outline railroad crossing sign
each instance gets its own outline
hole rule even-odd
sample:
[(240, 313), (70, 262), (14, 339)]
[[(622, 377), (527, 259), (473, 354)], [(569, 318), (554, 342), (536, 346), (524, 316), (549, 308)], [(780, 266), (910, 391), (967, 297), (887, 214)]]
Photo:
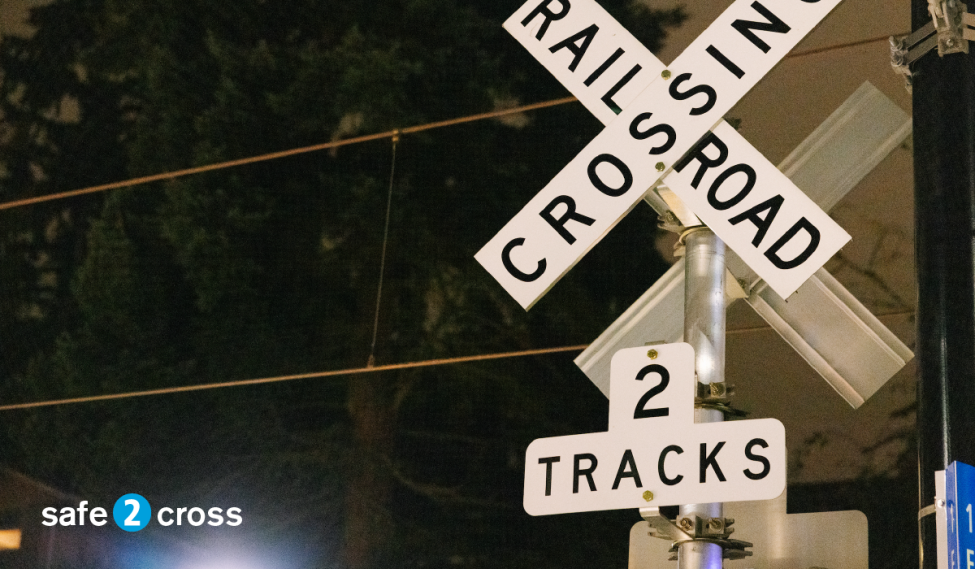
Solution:
[[(908, 348), (830, 275), (821, 268), (801, 285), (802, 293), (785, 302), (731, 250), (727, 257), (732, 292), (739, 281), (746, 288), (737, 290), (734, 298), (744, 298), (854, 408), (859, 406), (914, 357)], [(572, 0), (571, 9), (557, 10), (554, 3), (526, 4), (505, 23), (505, 28), (572, 92), (604, 125), (613, 121), (619, 108), (624, 108), (664, 70), (664, 65), (593, 0)], [(827, 211), (912, 131), (910, 118), (881, 93), (866, 82), (779, 166), (790, 179), (800, 183), (814, 203)], [(575, 360), (577, 364), (608, 397), (610, 357), (619, 349), (643, 344), (648, 339), (667, 342), (680, 341), (683, 330), (683, 259), (679, 261)], [(700, 222), (663, 182), (647, 192), (644, 198), (663, 216), (674, 216), (689, 227)], [(562, 228), (572, 220), (568, 207), (560, 220)], [(550, 38), (568, 36), (571, 41), (550, 45)], [(792, 183), (784, 184), (794, 193), (799, 192)], [(772, 166), (758, 156), (766, 169)], [(755, 153), (743, 140), (742, 146)]]
[(612, 366), (613, 397), (610, 403), (608, 432), (537, 439), (527, 448), (523, 506), (530, 515), (537, 515), (697, 503), (772, 499), (785, 489), (786, 452), (784, 426), (774, 418), (716, 423), (694, 423), (693, 411), (696, 386), (693, 348), (685, 343), (622, 350), (614, 356)]
[[(661, 179), (781, 296), (787, 297), (849, 240), (849, 236), (720, 118), (840, 2), (840, 0), (799, 0), (775, 6), (774, 12), (758, 1), (737, 0), (666, 69), (662, 72), (540, 192), (475, 257), (525, 309), (530, 308)], [(566, 37), (553, 38), (548, 51), (570, 53), (569, 71), (586, 77), (582, 84), (596, 85), (626, 53), (620, 45), (604, 60), (586, 60), (587, 51), (600, 36), (600, 24), (606, 25), (606, 13), (583, 4), (572, 6), (568, 0), (533, 0), (518, 10), (512, 20), (533, 31), (535, 39), (543, 42), (554, 23), (582, 10), (584, 28)], [(637, 63), (599, 99), (617, 113), (627, 86), (643, 68)]]

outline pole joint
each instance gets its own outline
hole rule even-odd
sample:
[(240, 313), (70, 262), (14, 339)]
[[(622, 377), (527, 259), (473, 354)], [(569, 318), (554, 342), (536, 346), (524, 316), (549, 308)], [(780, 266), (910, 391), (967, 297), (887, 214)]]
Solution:
[(950, 54), (970, 52), (968, 42), (975, 39), (975, 14), (967, 13), (967, 5), (957, 0), (928, 0), (928, 11), (931, 16), (931, 21), (909, 35), (901, 38), (890, 37), (891, 64), (895, 72), (905, 77), (907, 89), (911, 92), (912, 74), (909, 66), (936, 47), (940, 58)]
[(640, 513), (650, 526), (649, 536), (672, 541), (670, 560), (676, 560), (679, 546), (693, 542), (713, 543), (722, 547), (722, 558), (732, 560), (741, 559), (754, 554), (746, 548), (752, 547), (753, 543), (729, 538), (734, 531), (734, 519), (721, 517), (704, 518), (694, 514), (682, 515), (675, 521), (669, 519), (660, 513), (659, 507), (641, 508)]
[(696, 409), (710, 409), (717, 410), (722, 412), (727, 421), (729, 417), (742, 418), (749, 415), (748, 411), (732, 408), (730, 397), (734, 392), (734, 386), (726, 386), (724, 381), (707, 384), (697, 383), (697, 393), (694, 401)]

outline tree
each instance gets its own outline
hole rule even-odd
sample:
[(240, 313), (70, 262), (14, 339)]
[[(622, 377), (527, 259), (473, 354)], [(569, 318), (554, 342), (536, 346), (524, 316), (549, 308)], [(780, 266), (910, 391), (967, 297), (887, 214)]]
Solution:
[[(23, 272), (26, 284), (37, 270), (53, 270), (56, 289), (40, 307), (35, 345), (14, 361), (21, 397), (38, 398), (193, 384), (364, 365), (369, 358), (381, 251), (388, 245), (376, 354), (380, 363), (588, 341), (665, 269), (653, 249), (645, 211), (616, 229), (605, 248), (643, 241), (647, 246), (625, 257), (597, 252), (529, 315), (522, 314), (472, 260), (477, 249), (601, 127), (581, 107), (540, 112), (520, 122), (491, 121), (404, 138), (397, 149), (390, 240), (382, 233), (391, 159), (387, 142), (241, 167), (19, 213), (23, 227), (5, 240), (12, 245), (23, 232), (33, 254), (71, 261), (26, 264), (8, 255), (3, 270)], [(34, 11), (35, 37), (3, 40), (3, 112), (10, 134), (1, 151), (8, 174), (0, 190), (7, 197), (50, 192), (123, 177), (148, 174), (480, 112), (495, 106), (564, 95), (499, 26), (513, 6), (453, 0), (392, 0), (369, 4), (300, 0), (285, 3), (89, 0), (54, 3)], [(503, 529), (519, 517), (520, 454), (531, 437), (575, 430), (594, 421), (561, 382), (565, 366), (545, 360), (359, 375), (344, 382), (289, 386), (29, 413), (10, 425), (8, 437), (21, 441), (20, 460), (34, 472), (72, 481), (80, 490), (111, 496), (121, 482), (154, 491), (163, 499), (201, 497), (221, 485), (263, 489), (267, 532), (282, 535), (298, 526), (335, 527), (335, 511), (342, 511), (341, 554), (322, 550), (355, 569), (396, 564), (446, 564), (451, 558), (472, 566), (536, 566), (549, 553)], [(682, 16), (619, 1), (605, 3), (652, 49)], [(69, 103), (78, 107), (76, 118), (50, 109)], [(38, 239), (57, 218), (56, 239)], [(31, 449), (48, 448), (61, 435), (56, 453), (34, 454)], [(500, 542), (505, 558), (488, 555)]]

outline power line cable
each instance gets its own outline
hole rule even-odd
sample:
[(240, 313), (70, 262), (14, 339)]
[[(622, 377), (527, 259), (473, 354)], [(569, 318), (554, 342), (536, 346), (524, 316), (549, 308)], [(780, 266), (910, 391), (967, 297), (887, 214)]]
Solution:
[(48, 401), (15, 404), (0, 406), (0, 411), (6, 411), (60, 405), (83, 403), (158, 395), (172, 394), (213, 389), (257, 385), (304, 379), (323, 378), (408, 369), (484, 361), (519, 357), (534, 356), (584, 350), (588, 345), (570, 346), (468, 356), (373, 366), (254, 379), (184, 386), (114, 394), (72, 398)]
[(377, 289), (377, 295), (374, 319), (374, 325), (369, 356), (367, 362), (367, 367), (373, 367), (375, 362), (375, 350), (378, 334), (381, 302), (384, 278), (391, 212), (392, 199), (394, 186), (397, 144), (399, 140), (399, 135), (397, 134), (392, 137), (392, 153), (388, 196), (381, 256), (380, 270)]
[[(574, 96), (462, 117), (369, 135), (181, 170), (148, 176), (66, 192), (13, 201), (0, 204), (1, 210), (159, 181), (322, 150), (387, 138), (393, 139), (392, 160), (385, 230), (372, 343), (367, 367), (226, 382), (194, 385), (124, 393), (74, 398), (0, 406), (0, 411), (4, 411), (186, 392), (222, 388), (264, 384), (302, 379), (330, 377), (365, 373), (425, 367), (535, 355), (541, 355), (586, 349), (586, 345), (500, 353), (374, 366), (374, 354), (382, 289), (382, 276), (384, 268), (395, 167), (396, 145), (401, 134), (412, 134), (428, 130), (516, 114), (578, 101)], [(862, 45), (888, 39), (888, 35), (792, 53), (785, 57), (799, 57)], [(729, 334), (768, 330), (768, 325), (727, 331)], [(884, 314), (889, 317), (910, 312)]]
[[(129, 187), (234, 167), (283, 158), (301, 154), (394, 137), (398, 134), (413, 134), (424, 131), (522, 113), (570, 103), (578, 101), (575, 97), (566, 97), (517, 107), (467, 116), (400, 129), (265, 154), (207, 165), (141, 177), (69, 191), (0, 203), (0, 211), (19, 207)], [(884, 35), (828, 46), (790, 53), (784, 58), (789, 59), (833, 51), (887, 40), (891, 35)], [(909, 35), (905, 33), (897, 35)]]
[[(133, 392), (4, 405), (0, 407), (0, 412), (25, 409), (123, 399), (138, 397), (181, 393), (231, 387), (239, 387), (305, 379), (336, 377), (397, 370), (440, 366), (521, 357), (545, 355), (584, 350), (589, 344), (466, 356), (355, 368), (234, 381), (165, 388)], [(733, 329), (726, 331), (730, 335), (773, 330), (769, 325)], [(880, 314), (879, 318), (914, 315), (914, 310)]]
[(69, 191), (0, 203), (0, 210), (8, 209), (128, 187), (159, 181), (163, 181), (223, 169), (284, 158), (296, 155), (389, 138), (399, 135), (413, 134), (429, 130), (506, 116), (569, 103), (577, 101), (576, 97), (567, 97), (517, 107), (473, 115), (373, 134), (270, 153), (207, 165), (189, 168)]
[[(785, 58), (794, 58), (845, 49), (882, 41), (888, 41), (891, 36), (890, 33), (882, 36), (877, 36), (849, 42), (799, 51), (788, 54)], [(906, 33), (896, 34), (893, 36), (904, 36), (909, 35), (910, 31)]]

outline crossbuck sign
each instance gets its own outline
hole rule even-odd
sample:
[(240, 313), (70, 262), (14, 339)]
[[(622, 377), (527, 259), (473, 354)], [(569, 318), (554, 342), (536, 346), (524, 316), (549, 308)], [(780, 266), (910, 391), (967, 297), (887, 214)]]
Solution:
[[(662, 181), (784, 299), (790, 295), (849, 240), (848, 235), (721, 118), (838, 4), (836, 0), (737, 0), (666, 69), (658, 61), (627, 34), (612, 33), (620, 26), (596, 4), (566, 0), (530, 0), (505, 26), (536, 55), (561, 56), (564, 69), (550, 68), (562, 82), (606, 86), (597, 103), (579, 97), (606, 123), (609, 112), (618, 115), (475, 256), (478, 260), (526, 310), (531, 307), (643, 197), (647, 189)], [(552, 29), (568, 30), (556, 37)]]

